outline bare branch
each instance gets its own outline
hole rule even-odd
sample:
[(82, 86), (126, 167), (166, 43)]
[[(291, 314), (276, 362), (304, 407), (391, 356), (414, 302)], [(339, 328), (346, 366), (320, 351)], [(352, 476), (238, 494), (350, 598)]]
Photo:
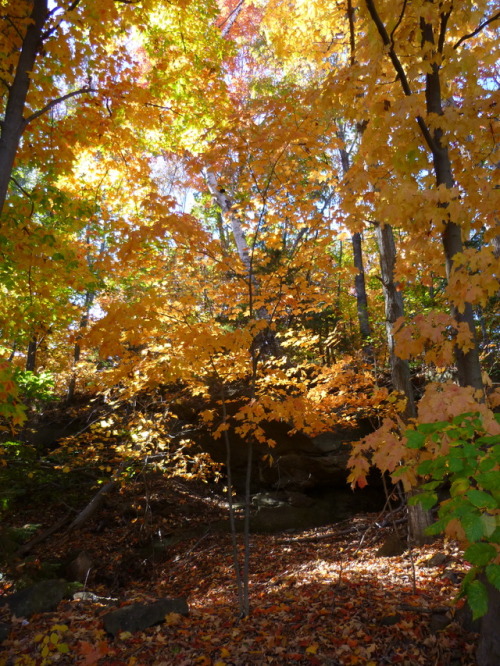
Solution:
[(394, 46), (394, 36), (396, 31), (400, 25), (403, 19), (407, 4), (407, 0), (404, 0), (403, 3), (400, 15), (397, 21), (390, 34), (390, 38), (392, 46), (393, 48)]
[(463, 36), (454, 44), (453, 48), (456, 49), (465, 41), (477, 35), (481, 31), (488, 25), (497, 20), (500, 19), (500, 11), (491, 17), (482, 22), (474, 31)]
[(96, 89), (89, 86), (86, 86), (78, 90), (73, 91), (51, 101), (41, 109), (40, 109), (32, 114), (24, 120), (25, 126), (37, 118), (43, 115), (52, 108), (61, 103), (69, 99), (78, 95), (93, 92), (97, 92)]
[(222, 37), (226, 37), (229, 33), (232, 27), (236, 21), (243, 7), (245, 0), (240, 0), (240, 1), (224, 20), (219, 27), (221, 29), (221, 33)]

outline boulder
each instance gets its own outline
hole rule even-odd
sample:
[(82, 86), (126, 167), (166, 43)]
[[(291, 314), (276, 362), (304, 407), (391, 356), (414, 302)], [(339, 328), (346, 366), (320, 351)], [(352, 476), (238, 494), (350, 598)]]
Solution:
[(67, 581), (60, 579), (44, 580), (17, 592), (7, 597), (7, 603), (12, 613), (17, 617), (29, 617), (37, 613), (48, 612), (55, 610), (60, 602), (65, 596), (68, 590), (68, 585)]
[(64, 574), (69, 581), (73, 581), (83, 583), (87, 581), (90, 570), (93, 568), (93, 562), (87, 552), (82, 551), (75, 554), (73, 554), (65, 564), (65, 570)]
[(164, 598), (150, 604), (132, 604), (106, 614), (103, 618), (104, 626), (107, 632), (114, 636), (120, 632), (125, 631), (133, 633), (140, 631), (164, 621), (167, 614), (174, 613), (183, 615), (187, 615), (189, 611), (186, 601), (183, 598), (171, 599)]
[(389, 534), (382, 545), (376, 553), (376, 557), (394, 557), (402, 555), (407, 549), (407, 545), (403, 541), (397, 534)]

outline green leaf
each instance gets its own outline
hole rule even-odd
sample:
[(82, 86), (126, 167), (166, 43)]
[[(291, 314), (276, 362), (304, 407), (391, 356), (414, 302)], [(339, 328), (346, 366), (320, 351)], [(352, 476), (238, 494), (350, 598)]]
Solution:
[(434, 464), (434, 461), (429, 459), (430, 460), (426, 460), (419, 464), (417, 470), (420, 475), (424, 476), (432, 473), (433, 468)]
[(473, 543), (479, 541), (484, 535), (484, 525), (479, 514), (471, 513), (466, 513), (460, 520), (463, 527), (468, 540)]
[(474, 565), (479, 566), (484, 566), (491, 562), (497, 556), (497, 548), (487, 543), (481, 542), (479, 543), (475, 543), (467, 548), (464, 554), (465, 559), (466, 559)]
[(484, 527), (484, 533), (487, 538), (491, 537), (495, 531), (497, 521), (496, 520), (495, 516), (484, 513), (481, 517)]
[(437, 494), (433, 492), (425, 492), (418, 496), (417, 495), (417, 500), (422, 506), (424, 510), (429, 510), (434, 507), (438, 500)]
[(492, 446), (498, 444), (499, 436), (497, 435), (493, 435), (489, 436), (483, 436), (479, 438), (476, 440), (476, 444), (482, 446)]
[(450, 489), (450, 493), (452, 497), (464, 495), (470, 487), (470, 481), (466, 478), (459, 478), (454, 480), (452, 484)]
[(500, 544), (500, 527), (496, 527), (493, 533), (489, 535), (489, 541), (492, 543)]
[(431, 434), (443, 431), (447, 429), (449, 425), (449, 421), (443, 421), (439, 422), (420, 424), (418, 427), (418, 431), (424, 434)]
[(497, 508), (497, 503), (495, 499), (488, 493), (480, 490), (472, 489), (467, 492), (467, 496), (473, 505), (479, 508), (484, 508), (493, 509)]
[(473, 621), (485, 615), (488, 609), (488, 597), (486, 588), (482, 582), (476, 579), (466, 587), (465, 591), (468, 601), (473, 613)]
[(411, 449), (418, 449), (422, 448), (425, 444), (426, 440), (426, 435), (418, 430), (406, 430), (405, 434), (407, 438), (407, 442), (406, 446)]
[(477, 482), (480, 486), (486, 490), (494, 491), (500, 488), (500, 471), (491, 470), (493, 471), (483, 472), (479, 473), (476, 477)]
[(492, 470), (495, 466), (496, 464), (495, 462), (492, 458), (488, 457), (487, 458), (483, 458), (480, 462), (478, 466), (478, 469), (482, 472), (488, 472)]
[(465, 412), (467, 413), (460, 414), (454, 417), (453, 416), (452, 423), (455, 425), (460, 425), (468, 421), (469, 418), (472, 417), (476, 416), (476, 413), (472, 412)]
[(464, 461), (459, 457), (450, 457), (449, 460), (449, 467), (450, 471), (455, 473), (458, 472), (462, 471), (464, 467)]
[(485, 569), (486, 575), (489, 582), (495, 587), (500, 590), (500, 564), (489, 564)]

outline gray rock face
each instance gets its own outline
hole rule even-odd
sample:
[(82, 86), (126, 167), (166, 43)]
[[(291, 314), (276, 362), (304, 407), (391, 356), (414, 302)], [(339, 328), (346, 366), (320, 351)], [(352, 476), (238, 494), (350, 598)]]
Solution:
[[(264, 422), (262, 426), (267, 437), (276, 444), (272, 447), (256, 442), (253, 447), (253, 465), (252, 480), (254, 492), (263, 489), (308, 491), (326, 484), (335, 485), (344, 485), (348, 474), (347, 463), (350, 453), (349, 443), (357, 440), (370, 432), (367, 424), (349, 428), (339, 426), (335, 432), (327, 432), (312, 438), (300, 432), (293, 433), (289, 424), (278, 422)], [(231, 428), (230, 434), (233, 483), (238, 491), (243, 491), (245, 485), (248, 444)], [(199, 444), (204, 452), (209, 453), (213, 460), (226, 464), (226, 450), (222, 439), (214, 440), (212, 436), (200, 437)]]
[(177, 613), (183, 615), (187, 615), (189, 611), (186, 601), (181, 598), (176, 599), (162, 599), (151, 604), (133, 604), (111, 612), (105, 615), (103, 619), (106, 631), (114, 636), (119, 632), (126, 631), (133, 633), (163, 622), (167, 614), (172, 613)]
[(65, 580), (56, 579), (42, 581), (11, 595), (7, 599), (7, 603), (12, 613), (17, 617), (29, 617), (37, 613), (48, 612), (55, 610), (60, 602), (66, 594), (68, 588), (68, 584)]

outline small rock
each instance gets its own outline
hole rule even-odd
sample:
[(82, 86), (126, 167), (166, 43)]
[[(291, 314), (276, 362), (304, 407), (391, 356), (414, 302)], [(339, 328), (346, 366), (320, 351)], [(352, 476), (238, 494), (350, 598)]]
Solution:
[(128, 631), (132, 633), (143, 630), (149, 627), (160, 623), (164, 621), (166, 615), (170, 613), (177, 613), (183, 615), (187, 615), (189, 611), (186, 601), (181, 598), (176, 599), (163, 599), (151, 604), (132, 604), (106, 614), (103, 618), (105, 628), (108, 633), (114, 636), (118, 633), (124, 631)]
[(429, 559), (423, 563), (423, 566), (427, 568), (436, 567), (442, 566), (446, 561), (447, 557), (446, 553), (438, 552)]
[(443, 571), (442, 577), (444, 580), (448, 580), (452, 583), (454, 584), (458, 584), (461, 580), (463, 578), (463, 574), (460, 573), (450, 569), (446, 569), (448, 570)]
[(94, 565), (92, 560), (86, 551), (81, 551), (66, 565), (65, 572), (66, 578), (71, 581), (76, 581), (82, 583), (86, 582), (90, 571)]
[(442, 613), (432, 613), (430, 620), (429, 627), (432, 633), (436, 633), (444, 629), (450, 624), (451, 620), (446, 614)]
[(393, 557), (398, 556), (403, 554), (407, 548), (406, 544), (403, 542), (397, 534), (390, 534), (386, 539), (382, 545), (376, 553), (376, 557)]
[(59, 603), (67, 593), (68, 584), (65, 580), (59, 579), (42, 581), (13, 594), (7, 598), (7, 603), (12, 613), (17, 617), (29, 617), (33, 614), (52, 611), (56, 609)]
[(399, 614), (394, 614), (386, 616), (385, 616), (379, 621), (379, 625), (382, 626), (392, 626), (399, 623), (402, 619), (402, 616)]

